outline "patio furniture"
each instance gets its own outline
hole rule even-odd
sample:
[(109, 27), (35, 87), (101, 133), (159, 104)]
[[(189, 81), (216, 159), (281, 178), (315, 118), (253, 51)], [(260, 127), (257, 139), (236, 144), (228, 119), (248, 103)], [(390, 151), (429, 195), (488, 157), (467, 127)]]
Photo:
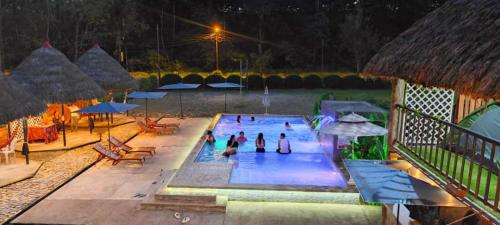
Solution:
[(180, 127), (180, 123), (159, 123), (156, 121), (149, 118), (146, 118), (145, 120), (148, 127), (173, 127), (178, 128)]
[(0, 149), (0, 153), (3, 154), (5, 159), (6, 163), (9, 163), (10, 162), (9, 157), (10, 154), (14, 155), (13, 158), (15, 162), (15, 150), (17, 142), (17, 138), (16, 136), (12, 136), (12, 137), (3, 148)]
[(106, 158), (112, 161), (113, 161), (112, 165), (115, 165), (122, 161), (138, 161), (142, 166), (146, 158), (142, 155), (139, 156), (135, 155), (121, 155), (108, 149), (101, 144), (99, 143), (92, 148), (96, 151), (100, 153), (99, 158), (98, 156), (98, 161), (103, 159)]
[(156, 147), (134, 147), (136, 148), (127, 145), (116, 138), (112, 136), (110, 138), (110, 142), (113, 149), (122, 150), (127, 153), (130, 153), (141, 152), (150, 154), (152, 157), (155, 153)]
[(34, 126), (28, 127), (28, 142), (30, 143), (34, 141), (41, 140), (42, 140), (47, 144), (58, 139), (58, 134), (56, 124), (52, 123), (50, 124), (42, 125), (38, 126)]
[(176, 130), (178, 128), (174, 127), (148, 127), (144, 122), (136, 120), (137, 125), (141, 128), (141, 132), (151, 133), (164, 134), (173, 134)]

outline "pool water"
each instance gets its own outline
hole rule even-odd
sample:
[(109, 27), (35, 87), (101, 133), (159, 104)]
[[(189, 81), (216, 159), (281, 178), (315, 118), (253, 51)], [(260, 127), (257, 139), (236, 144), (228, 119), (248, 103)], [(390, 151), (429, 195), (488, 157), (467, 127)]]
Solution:
[[(249, 116), (242, 116), (241, 123), (236, 123), (236, 116), (228, 115), (222, 115), (212, 131), (216, 140), (214, 145), (205, 143), (194, 162), (201, 163), (233, 163), (233, 167), (230, 182), (241, 184), (290, 185), (311, 186), (345, 187), (346, 183), (336, 166), (325, 156), (315, 133), (302, 116), (255, 116), (255, 121), (251, 121)], [(244, 132), (248, 143), (240, 144), (237, 154), (229, 157), (221, 156), (226, 148), (227, 141), (232, 134), (237, 136), (240, 131)], [(292, 154), (284, 155), (275, 153), (280, 133), (285, 133), (290, 143)], [(255, 139), (261, 131), (266, 142), (266, 153), (255, 153)], [(291, 126), (290, 130), (284, 127), (285, 122), (289, 122)]]

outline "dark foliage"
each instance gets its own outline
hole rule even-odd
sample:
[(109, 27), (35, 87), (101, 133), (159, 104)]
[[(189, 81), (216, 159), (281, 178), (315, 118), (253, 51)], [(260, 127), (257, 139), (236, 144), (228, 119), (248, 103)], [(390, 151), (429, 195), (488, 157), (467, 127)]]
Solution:
[(227, 81), (221, 76), (219, 75), (211, 75), (207, 77), (206, 76), (205, 81), (207, 84), (212, 83), (219, 83)]
[(175, 74), (165, 74), (167, 75), (163, 75), (160, 80), (160, 85), (173, 84), (182, 82), (182, 78), (179, 75)]
[(197, 74), (191, 74), (187, 75), (187, 76), (183, 78), (183, 82), (185, 83), (189, 83), (202, 84), (202, 85), (204, 84), (204, 80), (203, 77)]
[(262, 89), (264, 88), (263, 81), (262, 77), (259, 75), (250, 75), (248, 78), (248, 88), (254, 90)]
[(323, 81), (325, 86), (325, 88), (329, 88), (336, 89), (342, 88), (343, 84), (343, 80), (340, 76), (334, 75), (331, 75), (324, 77)]
[(309, 89), (316, 88), (322, 88), (322, 82), (321, 78), (317, 75), (309, 75), (304, 78), (304, 88), (311, 88)]
[(284, 79), (277, 75), (273, 75), (266, 78), (266, 84), (268, 88), (275, 89), (279, 89), (284, 88)]
[(152, 75), (147, 78), (141, 78), (139, 81), (139, 86), (140, 90), (145, 91), (151, 91), (156, 90), (157, 86), (157, 77), (154, 75)]
[(362, 78), (358, 76), (354, 75), (350, 75), (345, 77), (344, 76), (342, 83), (342, 87), (340, 88), (347, 89), (361, 89), (367, 87), (365, 86), (369, 86), (368, 82), (367, 82)]
[(285, 87), (288, 88), (293, 89), (302, 88), (303, 86), (303, 80), (300, 76), (296, 75), (290, 75), (286, 77), (284, 83), (285, 81)]

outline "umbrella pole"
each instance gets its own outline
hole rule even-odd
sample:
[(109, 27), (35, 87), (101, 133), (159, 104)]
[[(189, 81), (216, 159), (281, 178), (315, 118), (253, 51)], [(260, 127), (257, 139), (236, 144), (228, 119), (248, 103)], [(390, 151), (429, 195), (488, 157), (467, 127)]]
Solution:
[(7, 136), (9, 140), (11, 136), (11, 129), (10, 122), (8, 122), (7, 125)]
[(66, 136), (65, 123), (64, 108), (64, 104), (61, 104), (62, 121), (62, 125), (63, 139), (63, 145), (66, 146)]
[(145, 117), (147, 120), (148, 116), (148, 100), (146, 97), (146, 112)]
[(111, 150), (110, 135), (110, 120), (107, 112), (106, 115), (107, 119), (107, 123), (108, 139), (108, 146), (109, 150)]
[(28, 129), (27, 119), (25, 118), (24, 117), (22, 122), (23, 126), (23, 132), (24, 136), (22, 148), (22, 153), (25, 157), (26, 163), (26, 165), (29, 165), (29, 150), (27, 138), (28, 134), (27, 135)]
[(397, 206), (397, 210), (396, 221), (396, 225), (399, 225), (399, 215), (400, 209), (400, 205), (398, 202)]
[(180, 117), (181, 119), (184, 118), (183, 113), (182, 96), (182, 90), (180, 90), (179, 93), (180, 111)]

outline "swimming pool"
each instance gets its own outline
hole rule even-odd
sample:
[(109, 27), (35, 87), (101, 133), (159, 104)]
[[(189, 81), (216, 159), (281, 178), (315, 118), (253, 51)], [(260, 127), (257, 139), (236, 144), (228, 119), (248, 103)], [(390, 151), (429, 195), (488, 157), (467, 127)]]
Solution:
[[(195, 163), (232, 163), (233, 165), (230, 179), (230, 183), (239, 184), (289, 185), (310, 186), (345, 187), (346, 183), (339, 170), (324, 154), (316, 135), (302, 116), (254, 116), (256, 121), (251, 121), (250, 115), (242, 115), (241, 124), (236, 123), (236, 115), (222, 115), (212, 130), (217, 143), (212, 145), (205, 143), (195, 159)], [(240, 145), (237, 154), (228, 158), (221, 155), (225, 149), (228, 138), (233, 134), (237, 136), (240, 131), (244, 132), (249, 142)], [(287, 138), (290, 142), (292, 154), (282, 155), (275, 152), (280, 133), (285, 133)], [(266, 153), (255, 153), (255, 140), (259, 132), (263, 132), (266, 143)], [(290, 130), (284, 127), (285, 122), (289, 122), (291, 126)]]

